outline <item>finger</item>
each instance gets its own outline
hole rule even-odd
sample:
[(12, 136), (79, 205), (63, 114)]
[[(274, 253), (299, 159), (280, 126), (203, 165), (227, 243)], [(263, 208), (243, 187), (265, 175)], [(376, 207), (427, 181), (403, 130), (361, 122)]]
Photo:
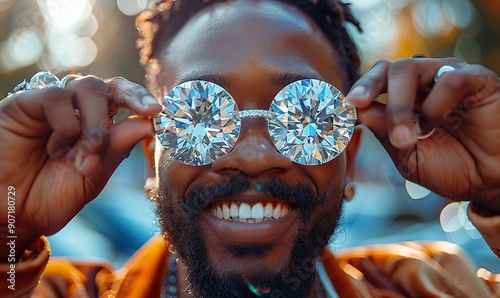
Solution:
[(62, 89), (52, 87), (53, 91), (49, 93), (51, 96), (44, 97), (42, 104), (42, 108), (46, 119), (52, 131), (46, 146), (48, 154), (53, 158), (58, 158), (66, 154), (74, 145), (81, 135), (80, 124), (74, 112), (75, 108), (68, 93)]
[[(149, 138), (154, 135), (151, 119), (139, 116), (131, 116), (110, 127), (110, 141), (106, 152), (98, 162), (94, 165), (97, 162), (89, 156), (85, 157), (82, 162), (83, 167), (88, 168), (96, 168), (97, 170), (87, 174), (86, 180), (97, 186), (97, 189), (102, 189), (113, 173), (123, 160), (129, 156), (131, 151), (137, 143), (144, 139)], [(98, 193), (93, 194), (88, 194), (87, 198), (91, 199), (96, 197)]]
[(374, 101), (371, 105), (364, 109), (357, 109), (357, 118), (358, 123), (364, 125), (374, 132), (378, 139), (382, 138), (387, 137), (386, 112), (386, 105), (379, 102)]
[[(417, 137), (414, 122), (414, 113), (420, 110), (422, 104), (423, 92), (429, 90), (429, 86), (433, 83), (435, 73), (438, 69), (443, 64), (443, 59), (439, 59), (420, 58), (418, 59), (401, 59), (394, 62), (391, 66), (388, 73), (387, 120), (387, 126), (389, 139), (393, 146), (400, 149), (406, 149), (415, 144)], [(444, 61), (455, 64), (459, 63), (460, 59), (445, 59)]]
[(388, 83), (386, 113), (387, 126), (389, 138), (394, 147), (402, 149), (406, 148), (416, 142), (416, 134), (413, 128), (413, 114), (415, 99), (420, 80), (420, 63), (414, 59), (402, 59), (394, 62), (391, 66), (388, 73)]
[(82, 165), (83, 159), (88, 159), (89, 157), (94, 160), (93, 165), (98, 165), (102, 154), (106, 151), (109, 139), (108, 102), (108, 90), (106, 84), (101, 80), (95, 77), (88, 76), (86, 77), (78, 78), (68, 83), (67, 90), (74, 92), (73, 99), (74, 105), (79, 111), (81, 123), (82, 136), (76, 147), (75, 164), (77, 168), (82, 174), (86, 174), (96, 170), (96, 168), (89, 168)]
[(58, 88), (49, 88), (41, 90), (31, 90), (16, 94), (2, 101), (2, 103), (12, 102), (2, 108), (6, 114), (1, 119), (8, 124), (10, 130), (17, 135), (31, 139), (45, 136), (49, 136), (45, 146), (47, 153), (53, 158), (60, 156), (59, 152), (72, 146), (80, 136), (80, 129), (79, 124), (74, 114), (74, 108), (69, 95), (65, 90)]
[(391, 62), (384, 60), (380, 60), (356, 82), (346, 96), (346, 100), (358, 108), (366, 108), (381, 94), (385, 93), (387, 90), (387, 74), (391, 65)]
[(110, 94), (109, 98), (111, 99), (110, 106), (111, 110), (116, 110), (120, 108), (124, 108), (132, 110), (135, 114), (145, 116), (153, 116), (161, 111), (161, 106), (151, 93), (141, 86), (135, 83), (129, 81), (123, 78), (114, 78), (106, 81)]
[(56, 98), (68, 98), (69, 96), (63, 89), (57, 88), (49, 88), (45, 89), (35, 89), (16, 93), (0, 101), (0, 107), (3, 113), (1, 120), (15, 121), (20, 126), (16, 127), (13, 122), (9, 124), (9, 128), (19, 135), (31, 138), (35, 138), (48, 133), (53, 129), (50, 126), (46, 121), (46, 117), (44, 107), (44, 102), (52, 100)]
[(464, 111), (476, 108), (480, 105), (480, 101), (484, 99), (495, 81), (498, 82), (498, 77), (495, 73), (480, 65), (468, 65), (463, 67), (457, 67), (456, 70), (448, 72), (442, 75), (422, 105), (418, 120), (419, 127), (422, 133), (430, 131), (434, 128), (439, 126), (459, 104)]
[[(151, 119), (137, 116), (132, 116), (120, 122), (110, 128), (110, 145), (103, 161), (103, 168), (112, 173), (116, 167), (120, 164), (122, 160), (126, 158), (137, 143), (147, 138), (154, 136), (153, 128), (151, 123)], [(91, 161), (84, 160), (84, 164)]]

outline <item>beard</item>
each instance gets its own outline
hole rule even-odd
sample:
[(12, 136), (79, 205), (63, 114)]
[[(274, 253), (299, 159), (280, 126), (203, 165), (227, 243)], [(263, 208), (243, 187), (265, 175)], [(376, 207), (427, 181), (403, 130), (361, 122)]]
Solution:
[[(293, 242), (290, 258), (277, 272), (266, 272), (258, 269), (258, 264), (251, 270), (238, 275), (234, 273), (228, 274), (218, 272), (208, 259), (207, 246), (199, 217), (199, 213), (209, 200), (228, 197), (246, 191), (254, 184), (249, 179), (237, 176), (223, 182), (195, 187), (180, 200), (172, 197), (168, 191), (169, 187), (162, 187), (156, 202), (161, 227), (169, 242), (187, 267), (188, 279), (191, 285), (190, 290), (194, 297), (214, 298), (221, 297), (308, 297), (316, 279), (316, 261), (331, 239), (342, 213), (342, 198), (339, 185), (333, 185), (327, 193), (317, 195), (310, 186), (299, 183), (289, 184), (273, 177), (258, 181), (263, 190), (277, 199), (285, 201), (296, 200), (294, 206), (300, 210), (300, 225), (297, 236)], [(232, 258), (248, 255), (262, 255), (273, 247), (266, 245), (234, 245), (226, 247)], [(265, 289), (265, 294), (259, 295), (254, 292), (256, 288)]]

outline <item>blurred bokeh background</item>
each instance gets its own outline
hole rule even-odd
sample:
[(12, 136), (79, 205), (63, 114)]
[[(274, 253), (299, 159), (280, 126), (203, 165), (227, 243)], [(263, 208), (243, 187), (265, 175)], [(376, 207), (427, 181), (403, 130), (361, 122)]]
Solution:
[[(61, 77), (68, 73), (93, 74), (102, 77), (121, 76), (145, 85), (144, 73), (138, 62), (138, 52), (135, 48), (137, 36), (134, 23), (135, 15), (155, 1), (144, 0), (0, 0), (0, 94), (5, 94), (20, 81), (41, 70), (49, 70)], [(467, 219), (465, 211), (467, 203), (452, 203), (406, 181), (399, 175), (384, 151), (371, 134), (366, 132), (358, 159), (357, 193), (353, 201), (346, 204), (346, 211), (343, 217), (344, 228), (338, 232), (331, 246), (335, 250), (366, 244), (413, 240), (447, 240), (457, 243), (467, 250), (478, 265), (500, 273), (500, 262), (490, 251), (476, 230)], [(500, 0), (351, 0), (353, 10), (365, 31), (361, 34), (349, 27), (360, 49), (364, 71), (379, 59), (393, 59), (411, 56), (418, 53), (433, 57), (455, 56), (472, 63), (480, 63), (500, 74)], [(144, 181), (144, 167), (140, 151), (138, 147), (119, 168), (98, 199), (91, 203), (63, 231), (50, 238), (54, 255), (105, 258), (119, 266), (152, 235), (158, 232), (152, 205), (147, 199), (142, 189)]]

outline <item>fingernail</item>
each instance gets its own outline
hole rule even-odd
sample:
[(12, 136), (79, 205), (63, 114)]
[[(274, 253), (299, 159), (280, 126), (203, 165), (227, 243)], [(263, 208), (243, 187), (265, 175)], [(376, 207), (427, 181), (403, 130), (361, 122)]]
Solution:
[(77, 166), (79, 171), (86, 175), (96, 171), (98, 168), (100, 161), (100, 156), (95, 154), (93, 154), (85, 157), (80, 164), (80, 165)]
[(421, 139), (419, 140), (425, 139), (429, 137), (434, 133), (435, 129), (435, 128), (430, 129), (432, 130), (427, 130), (427, 131), (421, 128), (418, 118), (416, 122), (415, 120), (415, 126), (416, 134), (417, 139)]
[(159, 105), (158, 101), (153, 97), (149, 95), (147, 95), (142, 98), (142, 102), (143, 106), (148, 107), (152, 106)]
[(362, 98), (366, 97), (366, 90), (365, 86), (361, 85), (357, 85), (359, 86), (356, 86), (348, 92), (347, 97), (350, 98)]
[(413, 134), (409, 127), (404, 125), (398, 125), (393, 129), (392, 133), (392, 137), (393, 145), (402, 146), (406, 145), (412, 142), (413, 142)]

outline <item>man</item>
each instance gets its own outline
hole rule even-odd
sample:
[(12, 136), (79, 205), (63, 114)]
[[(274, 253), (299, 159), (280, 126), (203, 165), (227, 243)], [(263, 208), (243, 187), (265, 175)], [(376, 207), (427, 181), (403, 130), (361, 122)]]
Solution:
[[(0, 280), (2, 296), (15, 297), (34, 293), (39, 296), (166, 297), (420, 297), (485, 297), (499, 295), (496, 276), (483, 271), (479, 278), (457, 247), (443, 243), (410, 243), (357, 249), (335, 257), (324, 249), (340, 216), (343, 197), (352, 197), (353, 164), (361, 129), (352, 127), (356, 114), (336, 91), (335, 87), (346, 95), (349, 102), (357, 107), (357, 121), (370, 128), (387, 150), (403, 176), (453, 200), (472, 200), (469, 216), (494, 250), (500, 247), (498, 236), (500, 207), (496, 199), (500, 188), (499, 157), (500, 123), (491, 120), (500, 112), (500, 83), (497, 75), (484, 68), (455, 59), (408, 59), (379, 62), (356, 83), (357, 54), (342, 24), (345, 19), (355, 23), (347, 7), (335, 1), (234, 1), (217, 3), (184, 0), (159, 4), (154, 11), (143, 14), (138, 23), (143, 40), (142, 59), (153, 82), (151, 92), (168, 107), (162, 109), (146, 89), (122, 79), (103, 81), (94, 77), (70, 77), (64, 87), (18, 92), (0, 102), (1, 184), (15, 200), (15, 225), (9, 226), (9, 203), (2, 200), (2, 271), (8, 274)], [(138, 141), (149, 138), (144, 147), (150, 170), (150, 195), (156, 200), (165, 240), (153, 239), (120, 270), (114, 272), (104, 264), (77, 263), (60, 260), (49, 262), (48, 245), (42, 236), (55, 233), (100, 192), (112, 172)], [(318, 106), (335, 96), (335, 114), (321, 123), (297, 112), (317, 109), (324, 113), (334, 113)], [(116, 124), (107, 116), (120, 108), (130, 109), (137, 115)], [(303, 143), (284, 140), (286, 120), (293, 124), (288, 129), (301, 132), (291, 138), (306, 136)], [(335, 133), (321, 135), (323, 125), (339, 125)], [(14, 246), (3, 245), (12, 228), (16, 237)], [(280, 107), (302, 119), (300, 124), (282, 114)], [(388, 92), (387, 105), (375, 101), (376, 96)], [(304, 85), (309, 93), (298, 96)], [(148, 141), (156, 133), (153, 145)]]

